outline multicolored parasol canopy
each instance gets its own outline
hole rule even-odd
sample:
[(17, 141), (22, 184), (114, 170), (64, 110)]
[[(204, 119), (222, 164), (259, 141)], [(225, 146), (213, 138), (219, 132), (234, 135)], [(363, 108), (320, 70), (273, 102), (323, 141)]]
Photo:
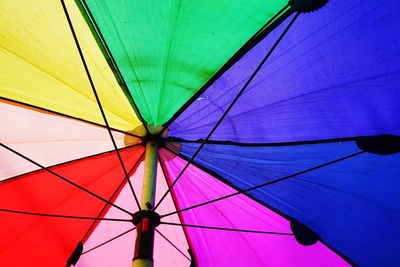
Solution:
[[(397, 266), (400, 231), (400, 1), (295, 0), (287, 1), (160, 0), (148, 1), (126, 0), (61, 0), (19, 1), (3, 0), (0, 4), (0, 112), (1, 116), (0, 183), (0, 266), (130, 266), (143, 259), (159, 266)], [(154, 233), (154, 255), (142, 252), (147, 234)]]

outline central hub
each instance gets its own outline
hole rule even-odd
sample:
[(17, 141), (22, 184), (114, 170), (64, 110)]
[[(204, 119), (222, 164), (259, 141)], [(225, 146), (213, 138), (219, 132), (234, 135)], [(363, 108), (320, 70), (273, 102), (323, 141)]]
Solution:
[(141, 224), (146, 224), (150, 226), (157, 227), (160, 223), (160, 215), (157, 213), (151, 210), (142, 210), (133, 214), (132, 218), (132, 222), (137, 228), (138, 226), (138, 224), (143, 223)]
[(162, 147), (165, 142), (164, 136), (163, 138), (160, 134), (155, 135), (149, 134), (145, 136), (144, 136), (142, 140), (142, 143), (145, 144), (150, 141), (152, 141), (158, 144), (160, 146), (158, 147)]

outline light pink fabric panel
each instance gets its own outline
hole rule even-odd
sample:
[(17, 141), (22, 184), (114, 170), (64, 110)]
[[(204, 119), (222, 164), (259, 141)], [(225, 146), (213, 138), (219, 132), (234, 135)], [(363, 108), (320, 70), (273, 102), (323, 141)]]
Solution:
[[(116, 267), (131, 267), (136, 236), (136, 230), (135, 230), (109, 243), (90, 252), (83, 254), (78, 262), (77, 267)], [(161, 237), (157, 232), (155, 236), (154, 261), (154, 266), (159, 267), (175, 266), (180, 267), (188, 267), (191, 262), (181, 254)], [(103, 242), (128, 230), (133, 227), (133, 224), (122, 222), (116, 222), (102, 221), (96, 228), (84, 245), (84, 251), (88, 250)], [(182, 227), (173, 227), (160, 225), (157, 229), (165, 235), (187, 255), (188, 246)], [(115, 203), (125, 208), (132, 207), (133, 198), (128, 185), (121, 192)], [(131, 178), (135, 190), (140, 200), (142, 187), (143, 169), (144, 164), (142, 164)], [(167, 189), (166, 181), (159, 166), (157, 181), (157, 200)], [(168, 196), (159, 208), (159, 213), (165, 213), (175, 210), (174, 205), (170, 196)], [(105, 217), (114, 218), (130, 218), (126, 214), (114, 208), (110, 208)], [(179, 223), (178, 215), (172, 218), (173, 222)]]
[[(297, 243), (294, 236), (288, 236), (221, 231), (217, 230), (199, 229), (187, 227), (189, 238), (193, 246), (199, 266), (209, 267), (214, 266), (218, 267), (225, 266), (311, 266), (349, 266), (346, 262), (320, 242), (312, 246), (303, 246)], [(190, 224), (240, 229), (245, 229), (291, 233), (288, 221), (262, 205), (243, 195), (233, 197), (181, 213), (184, 223)], [(235, 192), (235, 190), (199, 169), (191, 165), (176, 184), (173, 190), (180, 208), (191, 206)], [(167, 171), (167, 178), (172, 182), (187, 162), (162, 148), (160, 152), (160, 158)], [(162, 219), (166, 221), (168, 217)]]
[[(4, 102), (0, 102), (0, 115), (1, 119), (0, 130), (0, 142), (7, 145), (26, 156), (45, 166), (49, 166), (84, 157), (112, 150), (113, 148), (107, 129), (64, 117), (36, 111), (31, 109), (9, 104)], [(0, 149), (0, 180), (1, 180), (38, 169), (38, 167), (16, 155), (4, 149)], [(117, 132), (112, 133), (119, 147), (124, 147), (124, 134)]]

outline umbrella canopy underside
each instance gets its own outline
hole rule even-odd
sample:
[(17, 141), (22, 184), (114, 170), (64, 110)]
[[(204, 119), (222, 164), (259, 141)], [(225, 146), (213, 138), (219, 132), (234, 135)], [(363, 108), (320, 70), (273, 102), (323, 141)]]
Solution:
[[(0, 126), (0, 266), (65, 266), (81, 241), (84, 247), (76, 266), (131, 266), (137, 233), (131, 217), (137, 211), (144, 184), (146, 141), (156, 140), (160, 147), (158, 151), (155, 211), (162, 217), (155, 233), (154, 266), (396, 266), (400, 235), (400, 129), (398, 121), (400, 117), (400, 3), (396, 1), (330, 1), (322, 9), (309, 13), (298, 13), (284, 1), (189, 1), (67, 0), (19, 1), (3, 0), (0, 5), (0, 111), (2, 122)], [(316, 239), (309, 243), (302, 241), (302, 235)]]

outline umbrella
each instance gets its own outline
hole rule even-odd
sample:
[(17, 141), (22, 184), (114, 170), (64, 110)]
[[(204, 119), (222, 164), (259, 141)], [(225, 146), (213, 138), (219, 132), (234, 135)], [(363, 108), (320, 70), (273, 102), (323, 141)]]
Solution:
[(1, 44), (0, 105), (1, 110), (0, 189), (0, 262), (2, 266), (131, 266), (172, 266), (396, 266), (400, 234), (400, 160), (399, 156), (400, 74), (399, 3), (395, 1), (296, 0), (286, 1), (189, 1), (67, 0), (17, 1), (5, 0), (0, 3)]

